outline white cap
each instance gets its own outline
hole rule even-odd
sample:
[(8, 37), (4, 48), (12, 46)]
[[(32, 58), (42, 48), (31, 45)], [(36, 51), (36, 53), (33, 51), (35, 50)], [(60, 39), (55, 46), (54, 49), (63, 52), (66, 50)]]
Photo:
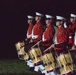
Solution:
[(76, 16), (75, 14), (70, 14), (70, 16), (75, 18)]
[(50, 19), (54, 17), (50, 15), (45, 14), (47, 15), (45, 15), (47, 19), (50, 18)]
[(56, 20), (65, 20), (65, 18), (61, 16), (56, 16)]
[(36, 12), (36, 16), (41, 16), (42, 17), (44, 15), (40, 14), (42, 13)]
[(27, 15), (28, 19), (34, 19), (34, 17), (29, 15), (28, 16)]

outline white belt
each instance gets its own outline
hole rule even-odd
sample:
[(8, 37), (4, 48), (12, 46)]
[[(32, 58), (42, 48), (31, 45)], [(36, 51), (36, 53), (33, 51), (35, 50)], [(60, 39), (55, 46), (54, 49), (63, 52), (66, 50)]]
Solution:
[(42, 40), (42, 41), (46, 41), (45, 37), (44, 39), (44, 35), (43, 33)]
[(38, 35), (34, 35), (34, 30), (32, 30), (32, 39), (37, 39), (38, 37)]
[(32, 35), (33, 40), (34, 39), (37, 39), (38, 37), (38, 35)]
[(69, 36), (69, 38), (72, 38), (72, 36)]
[(33, 35), (27, 35), (27, 38), (29, 38)]

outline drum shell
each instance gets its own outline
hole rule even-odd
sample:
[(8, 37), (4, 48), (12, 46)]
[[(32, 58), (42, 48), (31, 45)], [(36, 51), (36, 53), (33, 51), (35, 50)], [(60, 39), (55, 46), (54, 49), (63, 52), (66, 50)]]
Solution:
[[(27, 52), (25, 52), (25, 45), (24, 41), (20, 42), (19, 42), (15, 44), (18, 56), (19, 59), (24, 60), (28, 60), (29, 58), (29, 56)], [(21, 56), (21, 57), (20, 58), (20, 56)]]
[(57, 67), (57, 66), (55, 58), (55, 52), (51, 52), (47, 51), (49, 52), (44, 52), (42, 56), (42, 59), (44, 63), (46, 71), (48, 72), (56, 69)]
[(70, 52), (74, 65), (76, 65), (76, 50), (71, 50)]
[(39, 63), (41, 63), (42, 59), (41, 61), (41, 55), (42, 55), (41, 51), (39, 47), (34, 47), (36, 48), (33, 48), (29, 51), (30, 57), (33, 61), (33, 62), (35, 65)]
[(60, 66), (60, 70), (61, 74), (65, 74), (69, 72), (72, 72), (74, 69), (73, 62), (72, 64), (72, 59), (70, 53), (65, 53), (67, 54), (59, 54), (61, 55), (57, 57), (57, 61), (59, 66)]

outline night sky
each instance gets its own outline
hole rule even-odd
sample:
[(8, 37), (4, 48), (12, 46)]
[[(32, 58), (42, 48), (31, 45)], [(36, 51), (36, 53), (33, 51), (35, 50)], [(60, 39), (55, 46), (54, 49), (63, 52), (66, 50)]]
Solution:
[(17, 58), (17, 55), (15, 47), (15, 43), (26, 38), (26, 32), (28, 27), (27, 20), (27, 15), (30, 15), (28, 14), (35, 16), (35, 12), (37, 11), (43, 14), (49, 14), (54, 16), (59, 15), (63, 16), (69, 19), (70, 12), (71, 13), (72, 13), (76, 14), (76, 0), (0, 0), (0, 33), (1, 31), (0, 36), (0, 41), (1, 39), (0, 46), (1, 46), (0, 49), (0, 59), (8, 59)]

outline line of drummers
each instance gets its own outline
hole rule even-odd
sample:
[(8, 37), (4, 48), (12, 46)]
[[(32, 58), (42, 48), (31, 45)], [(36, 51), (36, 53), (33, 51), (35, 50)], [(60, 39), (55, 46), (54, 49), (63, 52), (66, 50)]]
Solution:
[[(27, 16), (28, 20), (29, 28), (28, 26), (27, 34), (27, 38), (25, 40), (21, 41), (20, 41), (15, 44), (19, 59), (21, 60), (25, 60), (25, 61), (30, 68), (34, 68), (32, 69), (37, 72), (40, 71), (42, 75), (75, 75), (76, 73), (75, 74), (76, 66), (76, 15), (74, 14), (70, 14), (70, 19), (69, 21), (65, 18), (61, 16), (56, 16), (56, 19), (55, 24), (57, 25), (53, 25), (54, 17), (50, 15), (47, 14), (45, 15), (46, 19), (45, 18), (46, 27), (44, 28), (41, 22), (42, 19), (44, 15), (38, 12), (36, 12), (36, 15), (34, 19), (34, 17), (29, 15)], [(33, 21), (35, 18), (36, 23), (37, 24), (33, 25)]]

